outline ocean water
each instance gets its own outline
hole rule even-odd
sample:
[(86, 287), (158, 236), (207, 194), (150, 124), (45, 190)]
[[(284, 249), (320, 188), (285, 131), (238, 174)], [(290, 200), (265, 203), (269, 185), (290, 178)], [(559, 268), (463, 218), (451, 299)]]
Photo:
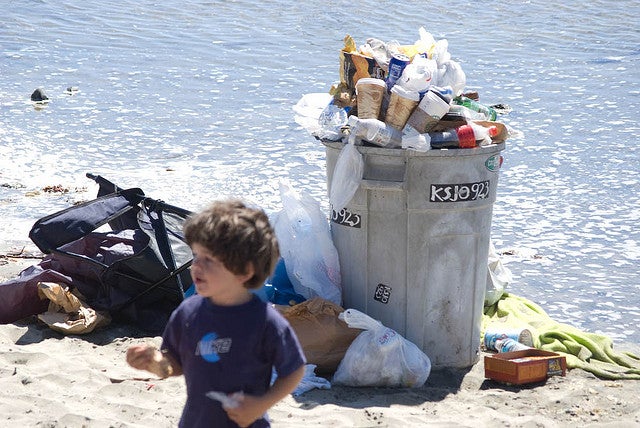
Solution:
[[(369, 37), (409, 44), (418, 39), (421, 25), (438, 39), (448, 39), (449, 51), (465, 72), (468, 90), (478, 90), (482, 102), (508, 104), (513, 110), (499, 119), (518, 133), (507, 141), (493, 217), (492, 239), (514, 278), (508, 290), (532, 299), (557, 320), (622, 341), (640, 343), (640, 137), (640, 33), (634, 24), (640, 14), (639, 1), (564, 1), (561, 5), (540, 0), (501, 2), (473, 1), (273, 1), (269, 2), (176, 0), (146, 1), (1, 0), (3, 15), (0, 28), (0, 240), (6, 244), (28, 242), (28, 231), (36, 219), (76, 202), (93, 198), (97, 187), (84, 174), (99, 173), (122, 187), (140, 187), (150, 196), (194, 211), (213, 199), (231, 195), (247, 198), (273, 213), (281, 208), (278, 184), (283, 179), (327, 206), (324, 147), (293, 121), (292, 107), (305, 93), (325, 92), (339, 80), (339, 52), (348, 33), (361, 45)], [(45, 108), (35, 109), (28, 98), (35, 88), (43, 88), (51, 100)], [(69, 192), (48, 192), (44, 190), (59, 185)]]

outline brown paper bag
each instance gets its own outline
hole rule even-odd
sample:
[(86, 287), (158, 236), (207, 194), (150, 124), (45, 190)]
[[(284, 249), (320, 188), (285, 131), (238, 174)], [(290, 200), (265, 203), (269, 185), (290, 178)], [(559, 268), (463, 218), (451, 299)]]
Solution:
[(96, 311), (88, 307), (66, 288), (60, 284), (52, 282), (38, 282), (38, 288), (39, 294), (50, 300), (49, 307), (46, 312), (38, 315), (38, 318), (54, 330), (66, 334), (84, 334), (89, 333), (99, 327), (109, 324), (111, 320), (108, 314)]
[(345, 309), (327, 300), (317, 297), (289, 307), (283, 306), (276, 306), (292, 326), (300, 342), (309, 364), (316, 364), (316, 374), (330, 374), (336, 370), (351, 343), (362, 330), (350, 328), (338, 316)]

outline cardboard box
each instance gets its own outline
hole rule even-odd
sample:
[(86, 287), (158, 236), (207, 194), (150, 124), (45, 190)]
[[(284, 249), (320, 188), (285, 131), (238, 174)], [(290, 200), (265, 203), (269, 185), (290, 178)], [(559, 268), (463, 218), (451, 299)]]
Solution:
[(522, 384), (544, 381), (549, 377), (555, 375), (566, 376), (566, 358), (556, 353), (533, 348), (525, 350), (493, 354), (484, 357), (485, 377), (500, 382), (517, 385)]

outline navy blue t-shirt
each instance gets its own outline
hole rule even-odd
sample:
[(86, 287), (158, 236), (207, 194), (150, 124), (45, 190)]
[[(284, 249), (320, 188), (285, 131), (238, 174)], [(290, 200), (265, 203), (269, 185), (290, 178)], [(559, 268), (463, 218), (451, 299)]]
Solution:
[[(230, 420), (219, 402), (205, 396), (208, 391), (231, 393), (240, 391), (250, 395), (262, 395), (269, 389), (273, 367), (279, 377), (285, 377), (305, 364), (305, 357), (295, 334), (286, 319), (271, 306), (255, 296), (247, 303), (236, 306), (218, 306), (202, 296), (194, 295), (184, 300), (172, 314), (164, 332), (162, 348), (167, 350), (182, 365), (187, 391), (187, 398), (180, 422), (180, 427), (238, 427)], [(270, 427), (266, 415), (250, 426), (255, 427)]]

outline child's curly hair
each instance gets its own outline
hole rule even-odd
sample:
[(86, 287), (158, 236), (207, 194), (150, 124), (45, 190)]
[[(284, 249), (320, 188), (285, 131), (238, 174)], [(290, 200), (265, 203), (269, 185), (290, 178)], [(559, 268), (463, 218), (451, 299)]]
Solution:
[(238, 198), (213, 202), (209, 207), (187, 219), (183, 227), (185, 238), (188, 245), (196, 243), (203, 246), (222, 262), (227, 269), (236, 275), (244, 274), (249, 263), (254, 266), (254, 275), (245, 283), (245, 287), (249, 289), (259, 288), (273, 272), (280, 256), (279, 249), (275, 233), (265, 212), (261, 209), (248, 206)]

